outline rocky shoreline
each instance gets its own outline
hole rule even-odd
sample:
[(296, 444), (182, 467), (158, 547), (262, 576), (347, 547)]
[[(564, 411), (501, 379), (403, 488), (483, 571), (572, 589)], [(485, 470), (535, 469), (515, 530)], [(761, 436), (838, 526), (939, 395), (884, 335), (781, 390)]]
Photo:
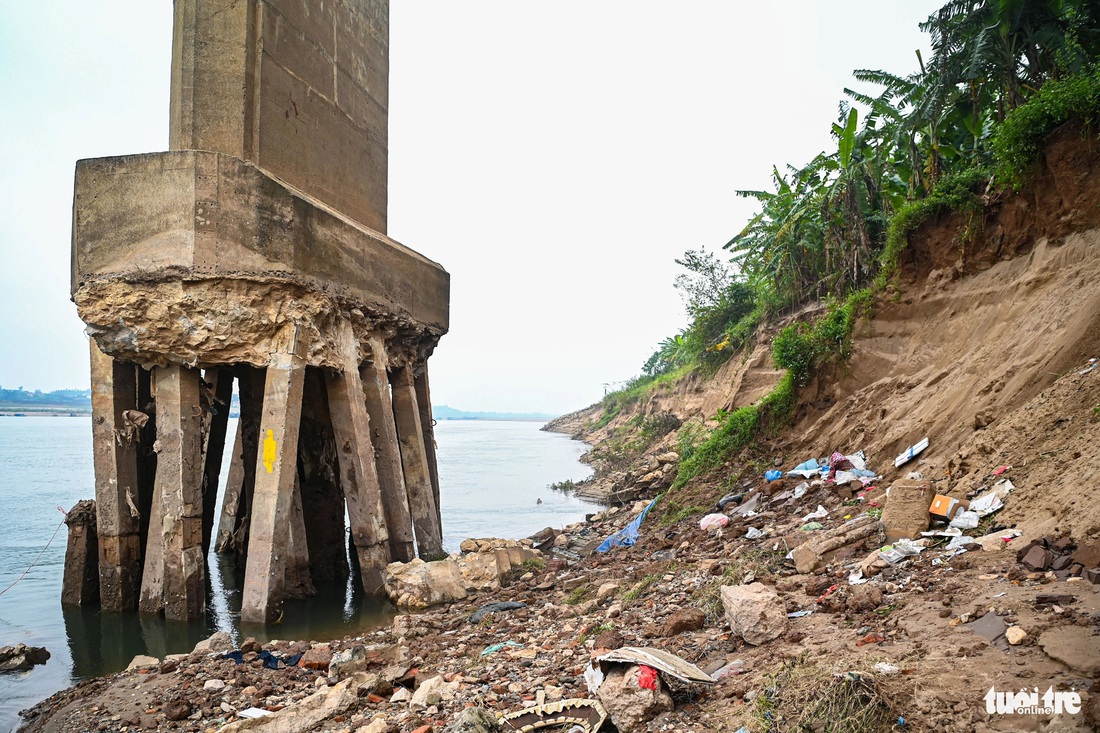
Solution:
[[(485, 569), (484, 556), (523, 547), (525, 557), (498, 574), (459, 573), (465, 597), (397, 617), (388, 628), (338, 640), (233, 644), (228, 638), (210, 639), (190, 654), (136, 662), (135, 668), (65, 689), (26, 712), (22, 731), (331, 731), (345, 733), (517, 730), (496, 716), (532, 710), (578, 716), (601, 702), (609, 715), (603, 731), (694, 731), (783, 730), (828, 690), (873, 730), (1004, 731), (1007, 718), (986, 712), (985, 691), (1049, 686), (1081, 695), (1080, 713), (1038, 716), (1033, 721), (1060, 730), (1089, 730), (1100, 720), (1096, 693), (1089, 692), (1100, 668), (1100, 586), (1019, 564), (1017, 551), (1042, 538), (1019, 537), (960, 554), (939, 544), (896, 564), (885, 563), (867, 583), (849, 577), (880, 537), (857, 541), (800, 574), (784, 559), (787, 547), (802, 545), (811, 534), (801, 516), (806, 505), (824, 505), (823, 529), (836, 529), (862, 510), (843, 503), (832, 486), (818, 486), (796, 500), (786, 478), (746, 491), (758, 510), (740, 513), (730, 505), (725, 528), (700, 530), (698, 518), (647, 516), (636, 545), (593, 555), (594, 545), (627, 524), (643, 506), (612, 508), (558, 532), (551, 530), (521, 543), (483, 540), (466, 543), (467, 565)], [(622, 648), (656, 649), (713, 676), (714, 682), (688, 682), (658, 669), (650, 680), (644, 663), (604, 663), (604, 684), (590, 692), (592, 660)], [(568, 708), (575, 699), (587, 701), (588, 708)]]

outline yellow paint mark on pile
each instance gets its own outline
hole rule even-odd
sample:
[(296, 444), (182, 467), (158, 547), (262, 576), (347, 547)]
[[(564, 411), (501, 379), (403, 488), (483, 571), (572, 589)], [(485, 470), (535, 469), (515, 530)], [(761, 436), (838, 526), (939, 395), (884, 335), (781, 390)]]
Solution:
[(263, 453), (263, 463), (268, 473), (273, 473), (274, 465), (277, 455), (277, 442), (274, 437), (273, 430), (268, 429), (264, 440)]

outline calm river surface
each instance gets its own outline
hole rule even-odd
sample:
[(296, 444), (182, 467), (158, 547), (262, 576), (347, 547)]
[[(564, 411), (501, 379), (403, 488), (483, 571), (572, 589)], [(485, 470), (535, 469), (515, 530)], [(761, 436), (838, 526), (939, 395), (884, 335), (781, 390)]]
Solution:
[[(211, 555), (208, 618), (205, 623), (172, 623), (137, 615), (100, 615), (97, 609), (63, 609), (59, 603), (67, 532), (63, 526), (31, 571), (0, 598), (0, 646), (22, 643), (45, 647), (53, 654), (48, 663), (29, 672), (0, 674), (0, 731), (15, 730), (19, 712), (78, 679), (123, 669), (136, 654), (164, 655), (189, 651), (197, 641), (220, 629), (239, 636), (240, 575), (231, 562)], [(541, 422), (440, 421), (436, 428), (445, 548), (452, 552), (467, 537), (525, 537), (547, 526), (562, 527), (593, 511), (592, 505), (547, 489), (550, 482), (584, 479), (591, 471), (578, 461), (586, 446), (560, 434), (540, 432)], [(57, 507), (69, 509), (80, 499), (94, 497), (90, 417), (0, 417), (0, 591), (9, 586), (33, 563), (64, 517)], [(353, 593), (350, 585), (319, 587), (316, 598), (287, 603), (284, 623), (270, 629), (271, 638), (324, 640), (387, 622), (394, 612), (388, 604)], [(244, 634), (266, 640), (265, 629), (243, 628)], [(229, 462), (223, 461), (223, 484)]]

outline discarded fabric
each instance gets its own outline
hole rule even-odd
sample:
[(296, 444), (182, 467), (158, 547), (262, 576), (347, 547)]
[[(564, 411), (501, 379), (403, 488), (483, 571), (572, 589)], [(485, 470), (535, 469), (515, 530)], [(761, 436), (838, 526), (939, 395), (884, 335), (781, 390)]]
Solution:
[(637, 681), (639, 686), (644, 689), (657, 690), (657, 670), (650, 666), (643, 664), (639, 666), (639, 673)]
[(700, 529), (707, 530), (725, 527), (729, 524), (729, 517), (724, 514), (715, 513), (704, 516), (700, 521)]
[[(293, 662), (288, 659), (281, 660), (266, 649), (258, 653), (256, 658), (262, 660), (263, 666), (268, 669), (276, 670), (280, 661), (283, 661), (284, 666), (295, 666), (302, 655), (297, 655)], [(238, 665), (244, 663), (244, 653), (238, 650), (224, 653), (222, 658), (231, 659)]]
[(483, 605), (470, 615), (468, 622), (474, 624), (480, 622), (486, 615), (506, 611), (526, 608), (527, 604), (522, 602), (508, 601), (502, 602), (495, 602)]
[(633, 546), (637, 540), (639, 533), (640, 526), (645, 517), (657, 502), (655, 497), (637, 517), (621, 530), (608, 537), (602, 544), (597, 547), (596, 552), (605, 553), (616, 547), (624, 547)]

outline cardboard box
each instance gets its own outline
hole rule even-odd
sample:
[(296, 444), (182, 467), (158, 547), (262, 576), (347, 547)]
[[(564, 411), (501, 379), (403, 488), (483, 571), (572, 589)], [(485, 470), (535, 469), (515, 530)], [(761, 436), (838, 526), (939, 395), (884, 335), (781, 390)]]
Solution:
[(969, 507), (969, 501), (957, 499), (952, 497), (936, 494), (928, 510), (933, 521), (949, 522), (957, 513)]

